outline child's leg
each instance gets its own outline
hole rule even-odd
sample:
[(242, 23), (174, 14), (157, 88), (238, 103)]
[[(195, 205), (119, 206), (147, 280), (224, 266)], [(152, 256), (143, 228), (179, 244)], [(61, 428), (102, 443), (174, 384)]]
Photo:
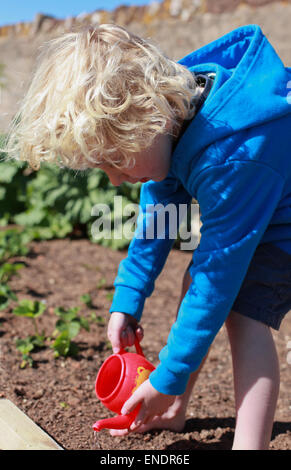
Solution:
[[(198, 370), (191, 374), (185, 391), (183, 395), (178, 396), (173, 404), (163, 416), (157, 416), (150, 422), (138, 428), (136, 432), (144, 432), (151, 429), (168, 429), (179, 432), (184, 428), (185, 424), (187, 406), (194, 386), (200, 372), (205, 362), (207, 355), (203, 361)], [(182, 301), (192, 281), (191, 277), (188, 270), (186, 270), (183, 280), (181, 293), (177, 311), (178, 312)], [(111, 430), (110, 434), (114, 436), (127, 434), (129, 430)]]
[(261, 450), (268, 449), (270, 441), (280, 382), (279, 368), (276, 350), (270, 329), (264, 324), (232, 311), (227, 319), (226, 324), (232, 352), (236, 409), (236, 425), (233, 450)]

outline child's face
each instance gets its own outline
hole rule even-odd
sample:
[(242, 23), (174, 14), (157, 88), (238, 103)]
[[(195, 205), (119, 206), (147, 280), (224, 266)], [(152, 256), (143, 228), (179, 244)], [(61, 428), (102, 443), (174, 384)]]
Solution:
[[(105, 172), (114, 186), (118, 186), (126, 181), (131, 183), (144, 182), (151, 179), (158, 182), (166, 178), (170, 168), (172, 148), (172, 137), (168, 134), (161, 135), (158, 135), (150, 147), (138, 153), (133, 154), (135, 158), (135, 164), (132, 168), (118, 169), (107, 163), (96, 166)], [(95, 167), (93, 164), (89, 167)]]

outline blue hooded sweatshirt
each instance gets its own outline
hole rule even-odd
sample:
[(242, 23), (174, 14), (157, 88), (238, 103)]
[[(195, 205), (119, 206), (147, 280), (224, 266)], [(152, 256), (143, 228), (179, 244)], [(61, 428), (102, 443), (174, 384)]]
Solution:
[[(285, 67), (259, 26), (253, 24), (240, 27), (183, 58), (180, 63), (196, 74), (214, 72), (216, 76), (210, 92), (204, 104), (180, 138), (173, 152), (168, 176), (161, 182), (150, 181), (142, 185), (140, 203), (141, 215), (145, 215), (147, 204), (176, 204), (178, 217), (180, 204), (191, 204), (193, 197), (199, 202), (202, 223), (200, 244), (193, 254), (193, 263), (190, 269), (192, 282), (180, 306), (177, 319), (170, 331), (166, 345), (159, 354), (160, 362), (149, 378), (153, 387), (162, 393), (177, 395), (184, 393), (191, 372), (197, 369), (230, 311), (243, 281), (254, 253), (259, 243), (272, 242), (291, 254), (291, 100), (289, 95), (291, 88), (291, 68)], [(117, 311), (129, 314), (140, 320), (146, 298), (152, 294), (155, 281), (162, 269), (174, 242), (173, 237), (149, 238), (138, 236), (144, 228), (144, 217), (139, 217), (136, 231), (128, 250), (128, 255), (120, 264), (115, 282), (115, 292), (110, 312)], [(164, 232), (170, 232), (167, 224)]]

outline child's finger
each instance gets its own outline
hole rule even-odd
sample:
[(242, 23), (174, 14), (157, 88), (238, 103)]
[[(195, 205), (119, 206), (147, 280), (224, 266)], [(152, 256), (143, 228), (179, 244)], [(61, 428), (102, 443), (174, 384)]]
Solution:
[(131, 432), (132, 431), (135, 430), (143, 424), (146, 424), (148, 421), (150, 417), (147, 417), (145, 414), (145, 412), (142, 412), (142, 407), (141, 409), (133, 422), (130, 427)]
[(126, 415), (132, 412), (136, 407), (143, 399), (143, 398), (139, 396), (139, 395), (136, 390), (131, 397), (124, 403), (122, 409), (121, 408), (121, 413), (122, 415)]
[(139, 326), (137, 327), (135, 332), (138, 339), (140, 341), (142, 340), (144, 336), (144, 332), (142, 327), (141, 325), (137, 325)]
[(132, 346), (134, 344), (135, 340), (135, 333), (131, 326), (128, 326), (126, 331), (127, 333), (127, 342), (128, 346)]
[(118, 353), (122, 347), (122, 344), (119, 335), (111, 335), (113, 336), (109, 337), (110, 341), (111, 341), (112, 347), (114, 353)]
[(127, 329), (124, 329), (121, 333), (120, 337), (122, 346), (122, 348), (126, 348), (129, 344), (128, 343), (128, 333)]
[(122, 342), (123, 343), (121, 335), (122, 331), (124, 328), (125, 318), (124, 314), (123, 314), (119, 312), (113, 312), (110, 318), (108, 326), (107, 335), (112, 345), (113, 351), (114, 353), (118, 353), (123, 346)]
[(122, 338), (123, 340), (123, 347), (129, 346), (129, 347), (134, 345), (136, 337), (137, 337), (139, 341), (141, 340), (143, 336), (143, 332), (141, 330), (137, 331), (138, 329), (134, 329), (132, 325), (128, 325), (126, 329), (124, 330)]

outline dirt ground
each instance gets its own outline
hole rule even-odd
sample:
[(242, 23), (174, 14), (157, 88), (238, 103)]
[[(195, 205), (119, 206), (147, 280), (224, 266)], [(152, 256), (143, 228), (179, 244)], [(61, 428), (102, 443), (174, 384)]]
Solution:
[[(182, 432), (161, 431), (155, 430), (142, 435), (134, 434), (124, 437), (111, 437), (108, 431), (104, 430), (97, 434), (92, 431), (92, 425), (96, 420), (113, 415), (97, 399), (94, 388), (97, 373), (102, 363), (111, 353), (106, 334), (106, 327), (90, 322), (90, 332), (82, 330), (76, 338), (79, 349), (77, 358), (55, 359), (52, 350), (48, 348), (32, 354), (35, 360), (34, 367), (20, 368), (21, 356), (14, 345), (15, 338), (33, 334), (32, 324), (28, 318), (17, 317), (11, 312), (16, 302), (12, 302), (9, 307), (0, 312), (0, 396), (10, 399), (14, 403), (67, 450), (213, 450), (231, 450), (235, 419), (231, 356), (224, 326), (218, 333), (192, 395), (188, 410), (186, 425)], [(9, 283), (19, 299), (45, 300), (47, 308), (45, 313), (39, 319), (39, 326), (49, 335), (53, 330), (56, 319), (53, 309), (60, 306), (69, 307), (81, 306), (80, 296), (89, 292), (93, 300), (93, 308), (83, 307), (80, 312), (89, 319), (92, 312), (108, 321), (108, 311), (117, 267), (126, 252), (115, 252), (84, 239), (64, 239), (41, 242), (31, 242), (31, 252), (25, 257), (14, 258), (10, 261), (25, 261), (25, 267)], [(158, 353), (165, 343), (176, 313), (183, 273), (189, 261), (190, 253), (176, 249), (171, 252), (164, 269), (157, 281), (153, 295), (147, 300), (142, 320), (145, 336), (142, 345), (145, 355), (154, 365), (158, 365)], [(281, 386), (270, 450), (291, 450), (291, 373), (291, 364), (287, 362), (288, 343), (291, 339), (291, 314), (285, 318), (280, 331), (274, 333), (281, 366)]]

